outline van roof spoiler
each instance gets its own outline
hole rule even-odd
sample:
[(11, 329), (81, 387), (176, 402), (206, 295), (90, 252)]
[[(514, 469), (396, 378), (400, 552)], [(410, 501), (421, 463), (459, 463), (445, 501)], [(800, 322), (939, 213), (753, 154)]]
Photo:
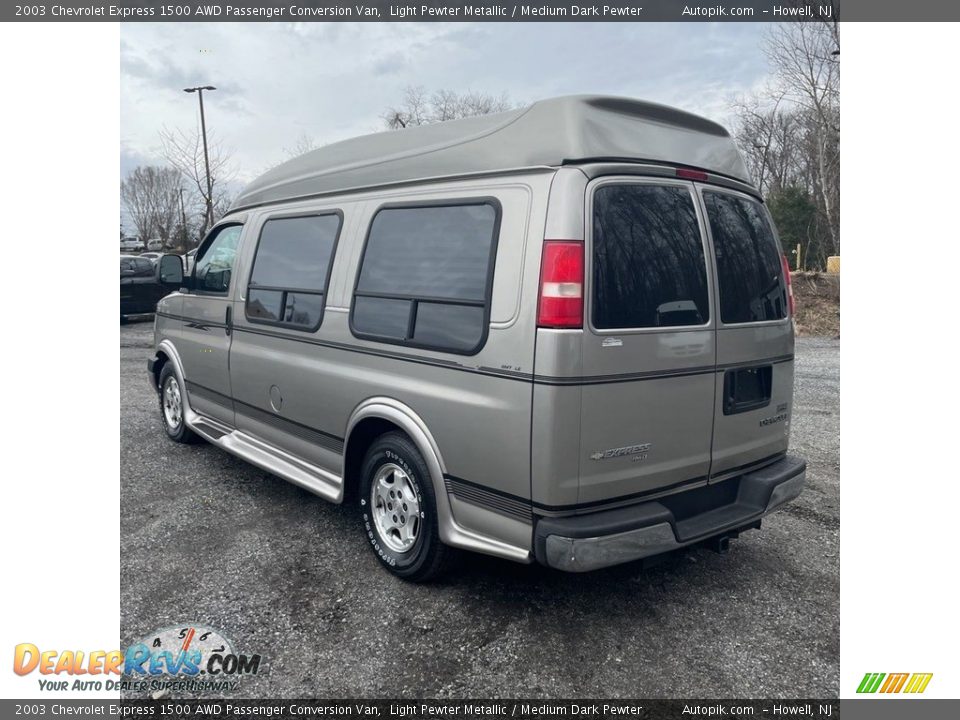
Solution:
[(715, 122), (678, 109), (634, 99), (591, 95), (580, 95), (543, 100), (518, 110), (361, 136), (325, 146), (285, 162), (251, 182), (236, 199), (231, 211), (297, 199), (420, 181), (561, 166), (579, 160), (609, 158), (687, 166), (700, 169), (750, 184), (749, 174), (729, 133)]

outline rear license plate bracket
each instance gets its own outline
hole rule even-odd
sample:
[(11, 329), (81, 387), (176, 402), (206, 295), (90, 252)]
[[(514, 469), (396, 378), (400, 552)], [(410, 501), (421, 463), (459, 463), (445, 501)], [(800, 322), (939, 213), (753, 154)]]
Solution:
[(766, 407), (770, 402), (772, 386), (772, 365), (764, 365), (726, 370), (724, 377), (723, 415), (731, 415)]

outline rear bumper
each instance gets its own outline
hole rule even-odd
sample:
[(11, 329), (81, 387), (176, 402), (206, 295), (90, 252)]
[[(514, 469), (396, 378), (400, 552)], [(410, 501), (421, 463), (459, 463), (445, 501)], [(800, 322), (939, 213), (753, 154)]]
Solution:
[[(756, 526), (761, 518), (798, 496), (804, 487), (806, 463), (802, 458), (787, 456), (773, 464), (722, 483), (737, 483), (736, 487), (726, 486), (718, 496), (733, 500), (692, 513), (679, 510), (677, 504), (666, 499), (586, 515), (558, 518), (541, 518), (537, 523), (534, 535), (534, 554), (540, 563), (568, 572), (584, 572), (660, 554), (712, 538)], [(699, 499), (693, 506), (705, 506)], [(686, 492), (671, 497), (676, 500)], [(712, 492), (709, 485), (704, 491)]]

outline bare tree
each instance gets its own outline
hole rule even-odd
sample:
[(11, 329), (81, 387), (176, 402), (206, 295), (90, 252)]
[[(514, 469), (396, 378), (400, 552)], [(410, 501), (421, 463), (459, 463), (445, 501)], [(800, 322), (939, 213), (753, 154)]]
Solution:
[(816, 263), (840, 251), (839, 212), (839, 125), (840, 107), (839, 84), (839, 31), (835, 22), (825, 23), (782, 23), (771, 29), (763, 45), (774, 75), (766, 87), (735, 102), (732, 108), (735, 115), (734, 134), (751, 174), (766, 198), (782, 200), (770, 207), (792, 208), (793, 220), (804, 215), (797, 199), (803, 195), (815, 210), (815, 217), (802, 235), (806, 238), (807, 258)]
[(321, 145), (312, 137), (303, 131), (300, 135), (292, 147), (284, 147), (284, 153), (287, 159), (291, 159), (299, 156), (318, 148)]
[(141, 238), (145, 240), (154, 237), (158, 237), (165, 242), (173, 238), (178, 221), (179, 195), (181, 180), (180, 173), (174, 168), (151, 166), (137, 167), (120, 185), (121, 199)]
[(404, 91), (404, 98), (400, 105), (391, 107), (386, 110), (383, 117), (388, 129), (397, 129), (428, 124), (430, 111), (428, 98), (425, 89), (421, 86), (407, 86)]
[(145, 238), (149, 237), (152, 232), (152, 203), (144, 176), (145, 172), (144, 168), (137, 168), (127, 179), (121, 182), (120, 188), (121, 200), (140, 237)]
[(733, 106), (737, 118), (734, 134), (753, 179), (764, 194), (776, 191), (789, 184), (791, 173), (794, 169), (796, 159), (794, 137), (796, 119), (794, 114), (781, 110), (782, 95), (767, 102), (768, 98), (762, 98), (754, 95), (736, 100)]
[(839, 30), (836, 22), (826, 23), (782, 23), (777, 25), (767, 38), (765, 50), (775, 72), (777, 82), (785, 97), (789, 98), (800, 110), (808, 131), (806, 138), (813, 163), (813, 180), (835, 253), (840, 252), (839, 211), (839, 140), (840, 130), (839, 51)]
[[(221, 217), (225, 207), (223, 202), (227, 184), (232, 180), (231, 155), (220, 142), (208, 135), (208, 142), (210, 177), (210, 198), (208, 194), (202, 139), (199, 132), (172, 131), (164, 128), (160, 133), (162, 152), (167, 161), (182, 174), (189, 186), (192, 194), (198, 197), (204, 208), (208, 202), (214, 207), (214, 222)], [(205, 216), (200, 226), (200, 236), (204, 235), (209, 227)], [(216, 214), (219, 206), (221, 214)]]
[(217, 220), (223, 217), (227, 213), (235, 198), (235, 194), (230, 192), (224, 187), (215, 193), (213, 208), (214, 218)]
[(421, 86), (409, 86), (405, 89), (402, 102), (398, 105), (389, 107), (382, 116), (388, 129), (394, 129), (431, 124), (438, 122), (506, 111), (514, 107), (505, 92), (497, 95), (474, 91), (461, 92), (445, 89), (429, 93)]

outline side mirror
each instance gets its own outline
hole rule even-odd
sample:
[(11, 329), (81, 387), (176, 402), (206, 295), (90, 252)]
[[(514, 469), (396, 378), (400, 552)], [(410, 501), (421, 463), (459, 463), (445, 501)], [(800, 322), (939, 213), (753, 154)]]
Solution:
[(165, 285), (174, 286), (178, 288), (182, 285), (184, 277), (184, 272), (182, 260), (179, 256), (168, 254), (160, 257), (157, 267), (157, 275), (159, 283)]

